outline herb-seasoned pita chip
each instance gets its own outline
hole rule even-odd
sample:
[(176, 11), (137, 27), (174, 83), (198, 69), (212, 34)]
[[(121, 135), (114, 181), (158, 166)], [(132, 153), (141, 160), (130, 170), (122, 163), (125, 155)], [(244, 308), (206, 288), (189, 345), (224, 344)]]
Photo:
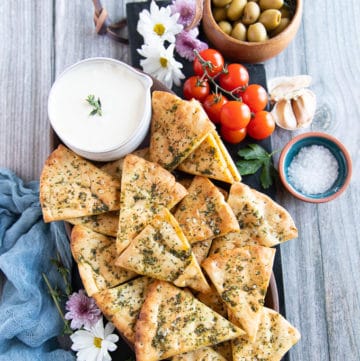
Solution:
[(119, 210), (120, 204), (120, 182), (62, 145), (55, 149), (47, 159), (40, 178), (40, 200), (43, 213), (44, 221), (47, 222), (104, 213), (110, 211)]
[(226, 305), (217, 291), (214, 285), (211, 284), (211, 292), (201, 293), (202, 292), (196, 293), (196, 298), (222, 316), (226, 318), (228, 318), (228, 314)]
[(231, 173), (235, 182), (239, 182), (241, 180), (241, 176), (232, 158), (226, 148), (220, 137), (216, 131), (215, 130), (212, 134), (218, 146), (222, 153), (227, 164), (227, 166)]
[(261, 313), (270, 279), (275, 252), (275, 249), (258, 246), (249, 246), (241, 248), (235, 249), (212, 255), (202, 262), (202, 267), (204, 268), (232, 315), (236, 324), (245, 330), (248, 335), (249, 339), (254, 340), (257, 330)]
[(126, 156), (124, 160), (121, 187), (121, 206), (119, 220), (119, 228), (117, 236), (117, 250), (119, 254), (128, 246), (130, 242), (143, 228), (161, 208), (166, 207), (170, 209), (178, 203), (187, 193), (186, 189), (180, 184), (176, 182), (175, 177), (170, 173), (157, 164), (145, 160), (137, 156), (131, 154)]
[(191, 245), (192, 251), (198, 263), (201, 264), (203, 260), (205, 260), (207, 257), (208, 256), (212, 241), (210, 240), (206, 240), (198, 242), (197, 242)]
[(179, 355), (175, 356), (170, 360), (174, 361), (227, 361), (223, 356), (210, 347), (204, 347), (204, 348), (194, 351)]
[(134, 344), (135, 340), (135, 325), (141, 308), (145, 299), (148, 286), (152, 280), (146, 277), (140, 277), (119, 286), (101, 291), (92, 295), (96, 302), (99, 308), (109, 321), (111, 321), (120, 332), (130, 343)]
[[(289, 213), (282, 207), (266, 195), (242, 183), (234, 183), (231, 187), (229, 196), (227, 201), (235, 214), (240, 226), (240, 231), (238, 234), (225, 236), (229, 242), (227, 246), (231, 247), (231, 242), (235, 243), (235, 247), (250, 244), (258, 244), (266, 247), (270, 247), (286, 241), (293, 238), (297, 237), (297, 229)], [(226, 246), (226, 242), (223, 244)]]
[[(125, 157), (122, 158), (108, 163), (107, 163), (101, 167), (101, 169), (110, 175), (117, 179), (121, 180), (123, 165)], [(135, 151), (131, 153), (146, 160), (149, 160), (149, 148), (142, 148), (144, 149), (135, 150)]]
[(261, 314), (258, 331), (254, 342), (252, 342), (245, 336), (232, 340), (233, 354), (233, 361), (251, 361), (255, 360), (274, 361), (280, 361), (285, 354), (293, 345), (297, 343), (300, 338), (300, 334), (296, 328), (295, 328), (277, 312), (268, 308), (264, 307)]
[(160, 360), (228, 340), (233, 339), (243, 334), (243, 331), (199, 301), (187, 292), (163, 281), (156, 281), (149, 286), (147, 296), (141, 310), (136, 326), (135, 348), (136, 358), (137, 361), (153, 361)]
[(172, 282), (179, 287), (189, 287), (202, 292), (210, 291), (210, 288), (193, 254), (189, 243), (175, 219), (167, 209), (163, 207), (163, 210), (132, 240), (130, 244), (117, 259), (116, 264), (139, 274), (166, 281)]
[(223, 195), (213, 183), (207, 178), (200, 176), (196, 176), (188, 190), (188, 195), (182, 200), (177, 209), (175, 216), (188, 240), (193, 243), (212, 238), (233, 232), (239, 231), (239, 226), (236, 218), (232, 210), (225, 200)]
[(186, 158), (183, 162), (179, 164), (178, 169), (184, 172), (196, 175), (200, 175), (204, 176), (231, 184), (239, 180), (239, 176), (234, 179), (232, 172), (228, 167), (228, 163), (225, 157), (214, 136), (215, 131), (207, 135), (207, 136), (197, 149)]
[(112, 212), (102, 213), (102, 214), (90, 216), (81, 217), (68, 219), (66, 221), (74, 225), (82, 225), (86, 227), (91, 229), (96, 232), (113, 237), (116, 237), (118, 228), (119, 220), (119, 211), (114, 211)]
[(89, 296), (101, 290), (115, 286), (125, 282), (135, 277), (136, 273), (122, 268), (115, 265), (116, 255), (116, 248), (115, 239), (95, 232), (86, 227), (79, 225), (73, 227), (71, 235), (71, 250), (74, 258), (78, 265), (79, 272), (86, 291)]
[(150, 160), (159, 164), (170, 171), (174, 169), (196, 149), (210, 132), (214, 130), (214, 126), (207, 116), (200, 103), (196, 100), (187, 101), (182, 99), (171, 93), (159, 91), (152, 92), (152, 118), (150, 148)]

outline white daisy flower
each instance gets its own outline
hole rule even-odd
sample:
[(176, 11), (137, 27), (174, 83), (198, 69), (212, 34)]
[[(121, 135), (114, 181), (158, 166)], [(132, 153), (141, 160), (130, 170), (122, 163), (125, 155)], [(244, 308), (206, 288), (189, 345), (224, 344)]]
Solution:
[(150, 13), (148, 10), (144, 10), (140, 13), (138, 22), (137, 27), (137, 31), (144, 37), (145, 43), (149, 43), (153, 38), (157, 38), (161, 40), (161, 42), (167, 41), (171, 43), (175, 43), (175, 36), (182, 31), (183, 25), (176, 23), (180, 15), (181, 14), (177, 13), (172, 15), (170, 7), (163, 7), (159, 8), (153, 0), (150, 6)]
[(93, 327), (84, 327), (84, 330), (79, 330), (72, 334), (70, 337), (73, 343), (71, 347), (72, 350), (77, 351), (76, 355), (78, 361), (112, 361), (111, 357), (107, 351), (111, 352), (117, 350), (117, 345), (115, 343), (120, 339), (117, 335), (112, 333), (114, 330), (114, 325), (108, 321), (104, 329), (102, 316)]
[(178, 86), (180, 85), (180, 80), (185, 77), (181, 70), (183, 66), (180, 62), (176, 61), (173, 54), (174, 50), (175, 44), (170, 44), (167, 49), (161, 44), (155, 41), (149, 44), (142, 45), (142, 48), (137, 50), (139, 54), (145, 58), (140, 61), (140, 64), (145, 72), (151, 75), (160, 81), (164, 84), (171, 90), (173, 83)]

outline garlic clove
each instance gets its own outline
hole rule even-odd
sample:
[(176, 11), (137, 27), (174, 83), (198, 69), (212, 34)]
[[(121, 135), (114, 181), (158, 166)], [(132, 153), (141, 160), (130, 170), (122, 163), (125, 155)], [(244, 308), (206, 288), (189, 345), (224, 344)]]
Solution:
[(314, 117), (316, 109), (316, 97), (315, 93), (308, 89), (304, 89), (301, 95), (298, 96), (291, 100), (292, 109), (297, 121), (297, 128), (301, 128), (306, 127), (310, 125)]
[(297, 129), (297, 120), (293, 111), (292, 104), (291, 106), (291, 101), (286, 99), (280, 99), (274, 106), (271, 112), (272, 115), (276, 124), (280, 127), (287, 130), (293, 130)]
[(312, 77), (308, 75), (299, 75), (292, 77), (280, 77), (269, 80), (268, 85), (269, 92), (270, 96), (270, 100), (274, 102), (278, 101), (281, 99), (289, 99), (293, 98), (302, 94), (304, 88), (306, 88), (310, 86), (312, 79)]

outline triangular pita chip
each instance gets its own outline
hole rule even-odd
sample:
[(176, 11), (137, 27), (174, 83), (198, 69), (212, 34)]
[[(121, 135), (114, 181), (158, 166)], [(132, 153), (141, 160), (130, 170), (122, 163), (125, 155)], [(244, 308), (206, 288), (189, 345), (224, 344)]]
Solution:
[(135, 325), (141, 308), (145, 299), (148, 286), (152, 280), (146, 277), (140, 277), (119, 286), (101, 291), (92, 295), (96, 302), (99, 308), (109, 321), (111, 321), (120, 332), (130, 343), (134, 344), (135, 340)]
[(218, 254), (214, 254), (203, 261), (202, 265), (234, 318), (234, 322), (239, 326), (245, 330), (251, 340), (255, 338), (263, 305), (264, 305), (265, 295), (269, 284), (275, 252), (275, 249), (258, 246), (247, 246)]
[(158, 163), (165, 168), (169, 170), (173, 170), (198, 147), (205, 138), (209, 132), (215, 129), (214, 125), (208, 118), (200, 103), (194, 99), (190, 101), (184, 100), (171, 93), (159, 91), (152, 92), (152, 117), (150, 147), (150, 160)]
[(179, 355), (175, 356), (170, 360), (175, 361), (227, 361), (223, 356), (210, 347), (205, 347), (194, 351)]
[(130, 242), (142, 229), (146, 224), (162, 207), (166, 207), (170, 209), (180, 201), (187, 193), (186, 189), (180, 184), (176, 182), (175, 177), (170, 173), (157, 164), (145, 160), (135, 155), (127, 155), (124, 159), (121, 187), (121, 206), (119, 221), (119, 228), (117, 236), (117, 250), (119, 254), (128, 246)]
[(180, 287), (190, 287), (196, 290), (204, 292), (209, 291), (210, 288), (193, 254), (189, 243), (175, 219), (167, 209), (163, 207), (163, 210), (132, 240), (130, 244), (117, 259), (116, 264), (120, 266), (140, 274), (162, 280), (171, 282)]
[(115, 286), (125, 282), (135, 277), (136, 273), (117, 266), (114, 263), (116, 259), (116, 248), (115, 239), (95, 232), (86, 227), (79, 225), (73, 227), (71, 234), (71, 250), (74, 258), (78, 265), (79, 272), (86, 291), (89, 296), (101, 290)]
[(182, 200), (177, 209), (175, 216), (188, 240), (193, 243), (223, 235), (233, 232), (239, 231), (239, 226), (236, 218), (232, 210), (225, 200), (223, 195), (213, 183), (207, 178), (200, 176), (196, 176), (188, 190), (188, 195)]
[(212, 132), (207, 136), (197, 149), (186, 158), (178, 167), (178, 169), (184, 172), (196, 175), (200, 175), (204, 176), (231, 184), (235, 182), (233, 175), (229, 168), (221, 149), (219, 147)]
[(231, 173), (235, 182), (239, 182), (241, 180), (241, 176), (232, 158), (226, 148), (220, 137), (216, 131), (213, 131), (212, 134), (219, 148), (220, 149), (227, 164), (227, 166)]
[(217, 291), (214, 285), (211, 284), (211, 290), (210, 292), (202, 293), (200, 292), (196, 293), (196, 298), (216, 312), (222, 316), (226, 318), (228, 318), (228, 314), (226, 305)]
[(226, 341), (212, 346), (215, 351), (222, 355), (225, 359), (229, 361), (233, 361), (232, 356), (232, 347), (231, 342), (233, 341)]
[(238, 335), (242, 335), (243, 331), (199, 301), (186, 291), (182, 290), (167, 282), (161, 281), (156, 281), (149, 286), (147, 297), (142, 307), (136, 326), (135, 348), (136, 358), (137, 361), (154, 361), (163, 359), (215, 344), (224, 341), (236, 338)]
[(109, 211), (118, 210), (120, 206), (120, 182), (62, 145), (55, 149), (47, 159), (40, 178), (40, 200), (42, 208), (44, 220), (46, 222), (103, 213)]
[(235, 235), (227, 236), (226, 239), (230, 242), (234, 242), (236, 247), (249, 244), (258, 244), (266, 247), (270, 247), (286, 241), (293, 238), (297, 237), (298, 233), (293, 220), (288, 212), (282, 207), (266, 195), (240, 182), (235, 183), (231, 186), (230, 193), (227, 201), (235, 214), (240, 226), (240, 232)]
[(293, 345), (297, 343), (300, 338), (300, 334), (296, 328), (295, 328), (277, 312), (268, 308), (264, 307), (261, 314), (258, 331), (255, 341), (251, 342), (246, 336), (232, 340), (233, 354), (233, 361), (252, 361), (256, 360), (273, 361), (280, 361), (285, 354)]
[(191, 245), (192, 251), (198, 263), (201, 264), (203, 260), (205, 260), (207, 257), (208, 256), (212, 241), (210, 240), (206, 240), (198, 242), (197, 242)]
[[(108, 163), (107, 163), (101, 167), (101, 169), (110, 175), (117, 179), (121, 180), (123, 165), (125, 157), (122, 158)], [(142, 148), (144, 149), (135, 150), (135, 151), (131, 153), (146, 160), (149, 160), (149, 148)]]
[(114, 212), (101, 213), (103, 214), (67, 219), (66, 221), (74, 225), (82, 225), (91, 229), (96, 232), (113, 237), (116, 237), (118, 228), (119, 220), (119, 211), (112, 211)]

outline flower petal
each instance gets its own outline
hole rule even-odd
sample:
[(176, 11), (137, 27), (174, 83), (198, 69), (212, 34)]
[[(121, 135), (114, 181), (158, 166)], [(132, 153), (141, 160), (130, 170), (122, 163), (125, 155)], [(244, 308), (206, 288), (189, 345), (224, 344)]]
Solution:
[(97, 360), (97, 358), (100, 352), (100, 349), (93, 346), (79, 351), (78, 353), (77, 351), (77, 360), (80, 361), (93, 361)]

